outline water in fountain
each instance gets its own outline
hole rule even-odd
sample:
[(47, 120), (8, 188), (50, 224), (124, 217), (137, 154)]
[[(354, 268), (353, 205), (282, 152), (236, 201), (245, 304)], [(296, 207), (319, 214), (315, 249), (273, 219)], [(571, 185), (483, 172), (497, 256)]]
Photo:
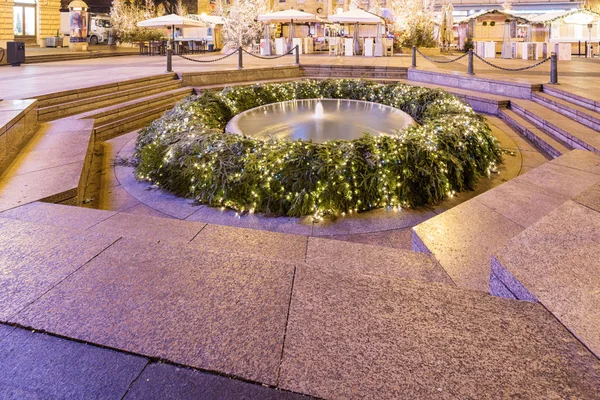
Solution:
[(413, 119), (407, 114), (398, 109), (372, 102), (341, 99), (310, 99), (306, 100), (296, 100), (271, 104), (255, 108), (242, 113), (233, 118), (226, 127), (227, 133), (242, 134), (262, 139), (270, 137), (291, 140), (311, 140), (315, 142), (321, 142), (338, 139), (351, 140), (359, 138), (366, 132), (374, 135), (389, 134), (397, 130), (401, 130), (414, 123)]
[(317, 119), (323, 119), (324, 115), (324, 109), (322, 104), (321, 101), (318, 101), (315, 107), (315, 111), (314, 118)]

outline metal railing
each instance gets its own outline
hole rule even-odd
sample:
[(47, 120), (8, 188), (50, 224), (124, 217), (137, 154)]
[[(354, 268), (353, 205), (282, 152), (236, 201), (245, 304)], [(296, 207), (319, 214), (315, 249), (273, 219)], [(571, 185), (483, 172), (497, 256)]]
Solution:
[(448, 64), (459, 60), (467, 56), (468, 56), (467, 74), (471, 75), (475, 75), (474, 68), (474, 59), (475, 57), (487, 65), (497, 69), (509, 72), (519, 72), (537, 67), (551, 60), (550, 77), (550, 84), (558, 84), (558, 62), (556, 53), (552, 52), (550, 57), (543, 60), (532, 65), (516, 68), (508, 68), (497, 65), (490, 62), (478, 55), (474, 53), (472, 49), (471, 49), (465, 54), (450, 60), (436, 60), (427, 56), (413, 46), (412, 51), (412, 57), (411, 68), (417, 68), (417, 54), (419, 54), (430, 62), (442, 64)]
[[(263, 56), (252, 53), (240, 47), (228, 54), (217, 58), (208, 60), (202, 59), (197, 59), (185, 56), (181, 54), (176, 54), (181, 58), (190, 61), (200, 63), (212, 63), (220, 61), (230, 57), (238, 53), (238, 68), (243, 70), (243, 54), (245, 53), (250, 56), (260, 59), (267, 60), (271, 60), (278, 59), (291, 54), (295, 54), (295, 64), (299, 65), (300, 63), (299, 46), (297, 45), (287, 52), (283, 54), (274, 56)], [(172, 49), (167, 46), (167, 72), (172, 72)]]

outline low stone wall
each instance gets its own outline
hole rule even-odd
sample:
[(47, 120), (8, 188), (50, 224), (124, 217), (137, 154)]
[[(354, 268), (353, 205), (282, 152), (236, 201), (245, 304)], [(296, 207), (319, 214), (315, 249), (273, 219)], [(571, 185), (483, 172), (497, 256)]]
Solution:
[(216, 85), (226, 83), (259, 81), (264, 80), (285, 79), (289, 78), (300, 77), (301, 73), (299, 66), (281, 66), (283, 67), (261, 68), (247, 68), (239, 70), (213, 71), (198, 72), (182, 73), (181, 77), (183, 86), (199, 86)]
[(36, 100), (6, 100), (0, 102), (0, 174), (10, 165), (33, 136), (38, 121)]
[(531, 91), (541, 91), (542, 85), (536, 85), (532, 84), (497, 80), (453, 73), (454, 74), (443, 73), (410, 68), (408, 71), (408, 79), (413, 81), (429, 83), (453, 87), (506, 96), (524, 99), (531, 99)]

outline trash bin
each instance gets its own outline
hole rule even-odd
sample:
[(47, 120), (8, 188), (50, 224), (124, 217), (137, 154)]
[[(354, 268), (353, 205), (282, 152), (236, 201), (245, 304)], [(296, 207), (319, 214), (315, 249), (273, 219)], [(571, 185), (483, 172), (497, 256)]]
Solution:
[(7, 42), (7, 62), (13, 66), (20, 66), (20, 64), (25, 62), (25, 42)]
[(208, 50), (209, 52), (213, 52), (214, 50), (214, 44), (208, 44)]

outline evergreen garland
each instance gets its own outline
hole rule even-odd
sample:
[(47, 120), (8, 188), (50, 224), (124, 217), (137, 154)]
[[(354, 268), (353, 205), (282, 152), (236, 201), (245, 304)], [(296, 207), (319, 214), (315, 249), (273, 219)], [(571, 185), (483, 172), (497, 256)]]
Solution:
[[(344, 79), (255, 85), (247, 87), (228, 88), (218, 93), (208, 91), (186, 99), (142, 131), (138, 137), (136, 154), (136, 176), (178, 195), (194, 198), (201, 203), (234, 209), (240, 212), (262, 212), (275, 215), (301, 216), (313, 214), (317, 219), (326, 214), (344, 214), (379, 207), (400, 208), (436, 203), (455, 192), (472, 189), (479, 177), (487, 174), (501, 159), (501, 151), (484, 119), (456, 97), (444, 91), (401, 84), (380, 84), (369, 81)], [(225, 126), (234, 115), (254, 107), (281, 101), (324, 98), (366, 100), (398, 108), (408, 113), (419, 123), (389, 136), (374, 136), (367, 134), (354, 141), (338, 140), (320, 143), (274, 139), (260, 140), (250, 137), (224, 133)]]

